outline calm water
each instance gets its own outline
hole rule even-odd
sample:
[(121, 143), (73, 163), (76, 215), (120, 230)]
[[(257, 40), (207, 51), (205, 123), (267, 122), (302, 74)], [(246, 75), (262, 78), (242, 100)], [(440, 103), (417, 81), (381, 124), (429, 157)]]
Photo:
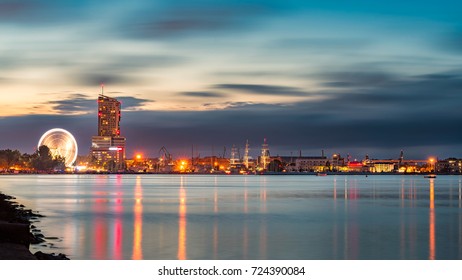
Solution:
[(32, 175), (28, 176), (0, 176), (0, 191), (17, 197), (21, 203), (47, 216), (35, 224), (48, 239), (45, 245), (30, 248), (34, 250), (65, 253), (72, 259), (462, 259), (462, 176), (439, 176), (435, 179), (426, 179), (420, 176), (227, 176), (132, 175)]

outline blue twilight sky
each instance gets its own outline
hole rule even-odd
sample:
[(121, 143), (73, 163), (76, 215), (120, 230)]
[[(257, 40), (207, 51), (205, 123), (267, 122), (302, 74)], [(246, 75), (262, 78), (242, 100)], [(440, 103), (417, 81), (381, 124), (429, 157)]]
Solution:
[(403, 148), (406, 157), (451, 156), (462, 157), (461, 107), (462, 99), (462, 1), (290, 1), (252, 0), (242, 1), (180, 0), (158, 1), (61, 1), (39, 0), (11, 1), (0, 0), (0, 149), (11, 148), (32, 153), (42, 133), (55, 126), (69, 130), (77, 139), (81, 155), (89, 151), (91, 136), (97, 132), (96, 101), (101, 82), (105, 84), (105, 94), (123, 100), (122, 134), (127, 137), (127, 157), (138, 151), (156, 157), (161, 146), (165, 146), (177, 156), (190, 155), (191, 144), (200, 156), (222, 153), (224, 147), (243, 147), (248, 138), (255, 157), (264, 138), (267, 137), (272, 155), (294, 154), (317, 155), (324, 149), (327, 154), (338, 153), (360, 158), (367, 154), (374, 158), (395, 158)]

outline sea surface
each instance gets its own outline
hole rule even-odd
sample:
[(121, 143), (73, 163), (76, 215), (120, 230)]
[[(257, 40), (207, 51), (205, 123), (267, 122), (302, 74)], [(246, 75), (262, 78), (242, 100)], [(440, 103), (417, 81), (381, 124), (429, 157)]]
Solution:
[(462, 176), (439, 176), (435, 179), (427, 179), (420, 175), (379, 175), (369, 176), (331, 175), (323, 177), (304, 175), (280, 176), (146, 175), (13, 175), (0, 177), (0, 192), (17, 197), (18, 202), (46, 216), (33, 223), (47, 239), (44, 244), (31, 246), (32, 251), (64, 253), (72, 259), (161, 259), (165, 260), (186, 259), (315, 259), (320, 260), (341, 259), (393, 259), (462, 259)]

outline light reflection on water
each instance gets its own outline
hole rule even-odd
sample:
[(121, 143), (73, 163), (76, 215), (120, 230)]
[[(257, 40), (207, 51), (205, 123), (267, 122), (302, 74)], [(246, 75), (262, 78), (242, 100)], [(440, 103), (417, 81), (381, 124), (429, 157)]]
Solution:
[(62, 252), (74, 259), (462, 259), (462, 180), (460, 176), (439, 176), (435, 179), (426, 179), (421, 176), (284, 176), (214, 176), (146, 175), (102, 175), (24, 176), (0, 176), (0, 191), (16, 196), (21, 203), (46, 215), (37, 224), (45, 236), (59, 238), (46, 240), (48, 247), (38, 246), (31, 249), (53, 252)]
[(133, 225), (134, 231), (133, 236), (133, 251), (132, 260), (139, 260), (143, 259), (142, 239), (143, 219), (142, 214), (143, 216), (143, 210), (142, 199), (143, 195), (141, 182), (141, 178), (138, 176), (136, 179), (136, 183), (135, 187), (134, 192), (135, 201), (133, 210), (134, 214), (134, 227)]
[(179, 200), (179, 207), (178, 214), (179, 212), (178, 241), (178, 260), (187, 260), (187, 220), (187, 214), (186, 197), (187, 199), (186, 191), (184, 185), (184, 177), (180, 177)]
[(429, 208), (429, 259), (434, 261), (435, 257), (435, 252), (436, 248), (435, 239), (435, 215), (434, 194), (434, 180), (433, 178), (429, 180), (430, 182), (430, 190), (429, 199), (430, 203)]

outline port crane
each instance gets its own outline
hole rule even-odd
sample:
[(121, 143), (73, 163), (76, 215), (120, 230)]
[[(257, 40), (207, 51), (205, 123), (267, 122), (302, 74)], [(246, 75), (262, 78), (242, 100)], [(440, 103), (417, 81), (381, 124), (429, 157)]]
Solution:
[(172, 157), (170, 153), (168, 151), (165, 146), (162, 146), (160, 150), (159, 151), (159, 157), (164, 166), (165, 165), (169, 164), (168, 165), (172, 164)]

